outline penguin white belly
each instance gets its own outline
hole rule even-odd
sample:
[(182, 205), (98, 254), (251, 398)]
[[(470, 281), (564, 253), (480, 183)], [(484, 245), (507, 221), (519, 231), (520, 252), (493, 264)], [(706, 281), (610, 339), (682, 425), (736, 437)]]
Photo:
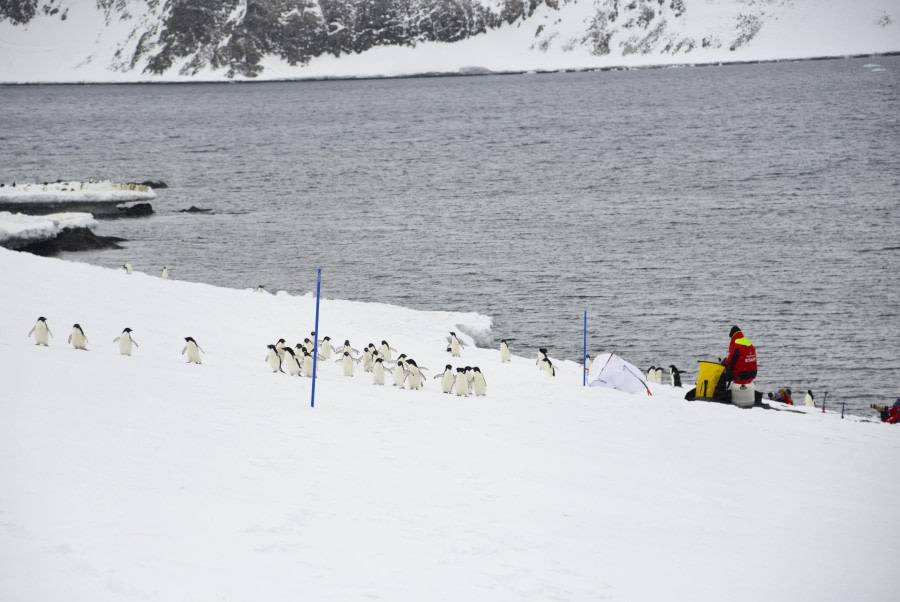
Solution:
[(500, 349), (501, 362), (505, 363), (510, 362), (511, 358), (511, 354), (508, 345), (505, 344), (501, 344)]
[(186, 352), (188, 363), (200, 364), (201, 363), (199, 347), (193, 343), (189, 343), (184, 347), (184, 352)]
[(274, 349), (270, 349), (267, 354), (266, 359), (269, 366), (274, 373), (280, 371), (281, 361), (278, 354)]
[(454, 374), (450, 370), (446, 370), (444, 374), (441, 381), (442, 387), (443, 392), (448, 394), (452, 393), (454, 381)]
[(49, 330), (45, 323), (41, 321), (34, 327), (33, 332), (35, 339), (37, 345), (48, 346), (49, 344)]
[(452, 338), (450, 344), (451, 356), (456, 357), (460, 357), (460, 346), (458, 341), (456, 338)]
[(118, 339), (118, 348), (121, 355), (125, 355), (130, 356), (132, 352), (133, 346), (131, 338), (126, 334), (122, 334)]
[(480, 373), (476, 373), (473, 382), (473, 388), (475, 396), (482, 396), (486, 395), (486, 382), (484, 378)]
[(393, 383), (395, 387), (404, 388), (404, 382), (406, 378), (406, 371), (402, 365), (398, 364), (393, 371)]
[(468, 396), (468, 381), (464, 373), (457, 373), (455, 380), (454, 388), (456, 396)]
[(295, 355), (287, 354), (286, 360), (289, 376), (300, 376), (302, 371), (299, 359)]
[(334, 350), (330, 343), (326, 343), (322, 345), (319, 351), (322, 358), (326, 360), (331, 358)]
[(408, 374), (409, 389), (414, 390), (419, 390), (422, 386), (422, 375), (420, 371), (415, 367), (411, 367)]
[(74, 329), (69, 338), (69, 341), (75, 349), (86, 350), (87, 340), (83, 333), (77, 329)]
[(345, 355), (342, 360), (343, 372), (344, 376), (351, 377), (354, 375), (354, 363), (353, 359), (349, 356)]
[(376, 385), (385, 385), (385, 377), (383, 363), (378, 361), (373, 368), (373, 383)]
[(309, 378), (312, 378), (314, 370), (314, 364), (312, 355), (308, 355), (303, 358), (303, 363), (302, 376)]

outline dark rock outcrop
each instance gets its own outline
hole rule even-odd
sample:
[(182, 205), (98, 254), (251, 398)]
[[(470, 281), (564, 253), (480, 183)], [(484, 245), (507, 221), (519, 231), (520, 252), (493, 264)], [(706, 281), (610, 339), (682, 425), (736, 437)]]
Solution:
[(117, 207), (119, 212), (118, 217), (144, 217), (152, 215), (154, 211), (150, 203), (138, 203), (131, 205), (121, 205)]
[(201, 208), (194, 206), (189, 207), (191, 208), (179, 210), (179, 212), (186, 213), (207, 213), (212, 211), (212, 209), (206, 208)]
[(62, 252), (68, 252), (103, 249), (118, 249), (122, 247), (118, 244), (126, 239), (116, 237), (98, 236), (87, 228), (68, 228), (61, 231), (55, 238), (22, 246), (18, 250), (42, 256), (52, 256)]

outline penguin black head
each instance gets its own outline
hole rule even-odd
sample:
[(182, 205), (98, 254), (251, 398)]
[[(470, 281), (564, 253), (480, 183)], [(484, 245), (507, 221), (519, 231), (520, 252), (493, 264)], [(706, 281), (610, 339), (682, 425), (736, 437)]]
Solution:
[(651, 365), (649, 369), (650, 371), (651, 369), (651, 371), (656, 369), (657, 368), (653, 365)]
[(193, 338), (189, 336), (188, 337), (184, 337), (184, 340), (187, 342), (195, 342)]
[(501, 343), (503, 344), (507, 343), (506, 339), (501, 339)]
[(304, 339), (304, 343), (311, 342), (311, 338), (310, 340), (308, 337)]
[(380, 357), (379, 357), (375, 359), (375, 363), (383, 363), (383, 359)]
[(275, 343), (278, 344), (284, 344), (286, 342), (285, 339), (281, 338)]
[(407, 365), (411, 365), (417, 367), (415, 360), (411, 359), (407, 359), (409, 360), (406, 360)]
[(465, 369), (461, 367), (457, 367), (456, 370), (456, 372), (461, 374), (465, 372)]
[(465, 371), (471, 371), (472, 369), (472, 367), (470, 366), (466, 366), (465, 369)]
[(330, 337), (329, 336), (325, 336), (324, 338), (323, 336), (323, 341), (328, 342), (326, 341), (330, 341)]
[(681, 373), (681, 371), (674, 365), (670, 365), (669, 367), (672, 372), (675, 373)]
[(344, 351), (343, 354), (344, 357), (349, 357), (350, 355), (349, 351)]
[(480, 373), (480, 368), (478, 367), (474, 367), (472, 368), (474, 372)]
[(73, 326), (73, 328), (75, 328), (79, 330), (81, 330), (80, 324), (76, 323)]
[(133, 330), (127, 327), (122, 331), (126, 333), (131, 333), (132, 331)]
[(382, 340), (381, 343), (382, 345), (386, 346), (389, 344), (384, 340)]
[(445, 367), (445, 370), (451, 370), (453, 369), (451, 364), (447, 364)]
[(275, 350), (275, 345), (273, 344), (268, 344), (267, 347), (268, 349)]
[(814, 398), (814, 395), (812, 391), (810, 390), (808, 390), (807, 393), (811, 398)]
[(350, 344), (349, 340), (345, 340), (344, 343), (345, 346), (349, 347), (350, 345)]
[(42, 322), (46, 322), (46, 318), (42, 316), (40, 317), (39, 317), (37, 321)]
[(398, 361), (407, 357), (405, 353), (401, 354), (400, 355), (399, 357), (398, 355)]
[[(289, 348), (291, 347), (286, 347), (284, 351), (292, 356), (294, 356), (295, 355), (293, 349)], [(269, 346), (272, 347), (274, 346)]]

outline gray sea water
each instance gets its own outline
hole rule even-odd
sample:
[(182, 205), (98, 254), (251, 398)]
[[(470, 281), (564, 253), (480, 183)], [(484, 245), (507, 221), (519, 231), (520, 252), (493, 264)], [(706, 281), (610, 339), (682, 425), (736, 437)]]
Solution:
[[(724, 356), (731, 324), (739, 324), (759, 350), (758, 391), (789, 386), (799, 403), (807, 389), (865, 415), (869, 405), (900, 397), (898, 270), (900, 266), (900, 56), (859, 59), (629, 71), (391, 80), (233, 84), (0, 87), (0, 180), (39, 181), (62, 179), (164, 180), (171, 188), (160, 191), (152, 218), (103, 222), (97, 233), (127, 237), (126, 249), (67, 255), (69, 259), (116, 267), (127, 261), (152, 274), (167, 264), (176, 278), (245, 289), (260, 284), (298, 294), (313, 290), (316, 266), (323, 268), (323, 296), (385, 302), (423, 309), (476, 311), (494, 318), (494, 337), (510, 339), (514, 352), (530, 355), (541, 345), (557, 357), (581, 360), (583, 311), (588, 311), (589, 353), (613, 350), (640, 366), (675, 364), (695, 379), (697, 360)], [(191, 205), (213, 209), (208, 215), (178, 213)]]

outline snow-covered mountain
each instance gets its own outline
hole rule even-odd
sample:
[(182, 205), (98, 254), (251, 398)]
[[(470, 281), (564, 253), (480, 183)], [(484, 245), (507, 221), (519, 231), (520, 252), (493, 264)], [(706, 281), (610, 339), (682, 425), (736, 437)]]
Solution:
[(900, 51), (900, 4), (895, 0), (0, 0), (0, 81), (152, 81), (394, 76), (433, 73), (505, 72), (784, 59)]

